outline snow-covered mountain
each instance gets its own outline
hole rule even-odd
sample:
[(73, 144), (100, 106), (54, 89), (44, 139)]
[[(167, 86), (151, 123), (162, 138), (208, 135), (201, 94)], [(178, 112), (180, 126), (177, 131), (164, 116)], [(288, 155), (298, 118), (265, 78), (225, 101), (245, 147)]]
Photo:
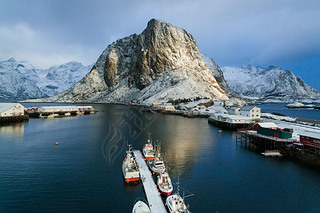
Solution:
[[(41, 97), (47, 97), (47, 95), (41, 91), (35, 83), (30, 80), (29, 76), (37, 76), (37, 69), (31, 65), (27, 62), (18, 62), (12, 58), (7, 61), (0, 61), (0, 99), (17, 100), (21, 100), (30, 98)], [(25, 74), (28, 73), (28, 75)]]
[(36, 80), (36, 84), (40, 89), (43, 92), (49, 96), (52, 96), (62, 92), (68, 89), (85, 76), (89, 72), (93, 65), (85, 66), (78, 62), (72, 62), (66, 63), (58, 66), (54, 66), (44, 70), (39, 70), (38, 73), (39, 78)]
[(254, 99), (267, 102), (285, 102), (300, 101), (305, 102), (320, 101), (320, 91), (317, 90), (307, 85), (299, 76), (295, 76), (292, 72), (287, 70), (283, 70), (277, 66), (269, 66), (268, 68), (264, 68), (257, 66), (247, 65), (239, 68), (233, 67), (224, 67), (222, 68), (224, 76), (230, 88), (244, 97), (248, 99)]
[(227, 105), (234, 106), (232, 105), (242, 106), (246, 104), (246, 103), (241, 97), (241, 96), (229, 88), (229, 87), (224, 77), (223, 72), (219, 66), (215, 63), (213, 59), (209, 57), (202, 53), (201, 54), (202, 58), (204, 62), (205, 62), (207, 66), (213, 74), (213, 75), (222, 89), (225, 91), (229, 98), (229, 100), (224, 103)]
[(127, 103), (135, 100), (144, 104), (150, 104), (154, 102), (180, 101), (184, 102), (196, 99), (221, 100), (228, 100), (226, 93), (222, 90), (211, 72), (203, 61), (196, 42), (191, 35), (184, 30), (173, 26), (171, 24), (155, 19), (148, 21), (148, 27), (139, 35), (135, 34), (116, 41), (109, 45), (103, 52), (90, 72), (80, 81), (71, 88), (64, 92), (55, 96), (41, 101), (60, 102), (80, 102)]
[(39, 69), (25, 61), (17, 61), (13, 58), (6, 61), (0, 61), (0, 99), (17, 100), (21, 100), (33, 98), (39, 98), (51, 96), (59, 93), (69, 88), (89, 72), (92, 66), (84, 66), (80, 63), (76, 62), (71, 62), (57, 66), (50, 67), (49, 69)]

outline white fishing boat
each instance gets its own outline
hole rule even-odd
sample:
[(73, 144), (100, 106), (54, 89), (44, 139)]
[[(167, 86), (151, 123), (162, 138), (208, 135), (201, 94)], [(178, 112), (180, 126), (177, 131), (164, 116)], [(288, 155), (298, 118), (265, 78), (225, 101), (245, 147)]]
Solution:
[(135, 158), (134, 158), (131, 145), (128, 145), (128, 148), (126, 152), (126, 155), (123, 162), (122, 167), (122, 168), (124, 179), (126, 183), (135, 182), (139, 181), (139, 170), (137, 166)]
[(157, 173), (158, 174), (165, 172), (165, 166), (161, 156), (160, 149), (160, 145), (158, 145), (160, 144), (156, 145), (155, 158), (152, 160), (148, 160), (147, 163), (150, 169), (153, 173), (153, 174)]
[(132, 212), (133, 213), (151, 213), (150, 209), (147, 204), (142, 201), (137, 201), (134, 206)]
[(156, 158), (152, 160), (148, 160), (148, 165), (151, 170), (153, 173), (154, 175), (155, 173), (159, 174), (165, 171), (165, 166), (163, 160), (160, 159), (156, 157)]
[(170, 213), (190, 213), (190, 212), (184, 202), (184, 200), (179, 194), (175, 194), (170, 196), (166, 198), (166, 204), (168, 208)]
[(145, 160), (155, 159), (153, 158), (155, 158), (154, 153), (155, 155), (152, 143), (150, 136), (150, 132), (149, 135), (147, 142), (144, 146), (143, 150), (143, 154), (145, 158)]
[(186, 197), (193, 196), (193, 194), (189, 194), (191, 195), (181, 197), (180, 194), (180, 189), (179, 182), (178, 180), (177, 187), (177, 191), (175, 194), (168, 196), (166, 200), (166, 204), (170, 213), (191, 213), (188, 209), (187, 205), (185, 204), (184, 200)]
[(161, 172), (159, 176), (158, 177), (157, 182), (158, 188), (161, 193), (162, 194), (167, 196), (172, 194), (173, 188), (173, 186), (170, 178), (168, 173), (166, 172), (162, 173)]

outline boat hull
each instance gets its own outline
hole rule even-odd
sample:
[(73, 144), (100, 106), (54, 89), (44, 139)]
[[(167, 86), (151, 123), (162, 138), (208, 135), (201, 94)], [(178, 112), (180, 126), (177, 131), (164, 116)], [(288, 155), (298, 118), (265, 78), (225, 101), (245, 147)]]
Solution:
[(136, 178), (124, 178), (126, 183), (130, 183), (137, 182), (139, 181), (139, 177), (134, 177)]
[(132, 212), (133, 213), (151, 213), (151, 211), (147, 204), (141, 201), (138, 201), (134, 206)]
[(161, 194), (167, 196), (171, 195), (172, 193), (172, 191), (165, 192), (167, 191), (162, 191), (161, 188), (158, 187)]
[(125, 161), (123, 161), (122, 169), (123, 175), (125, 182), (126, 183), (138, 182), (140, 178), (139, 173), (139, 171), (126, 171), (125, 165)]
[(152, 156), (154, 157), (146, 157), (143, 159), (148, 160), (152, 160), (156, 157)]

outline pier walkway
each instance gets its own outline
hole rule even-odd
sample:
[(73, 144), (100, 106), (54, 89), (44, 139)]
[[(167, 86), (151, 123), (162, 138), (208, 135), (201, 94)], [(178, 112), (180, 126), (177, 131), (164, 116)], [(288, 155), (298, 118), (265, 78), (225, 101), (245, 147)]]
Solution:
[(144, 160), (140, 151), (138, 150), (134, 150), (133, 152), (137, 162), (138, 166), (139, 166), (140, 178), (142, 181), (144, 189), (149, 205), (150, 209), (152, 213), (165, 213), (167, 212), (162, 200), (162, 199), (158, 191), (155, 183), (153, 179), (152, 175), (147, 166)]

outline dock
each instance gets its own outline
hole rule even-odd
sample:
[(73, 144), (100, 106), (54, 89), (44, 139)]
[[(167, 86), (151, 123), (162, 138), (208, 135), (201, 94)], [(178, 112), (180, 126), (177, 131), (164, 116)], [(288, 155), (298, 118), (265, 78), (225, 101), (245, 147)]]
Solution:
[(237, 132), (236, 143), (244, 144), (245, 147), (250, 147), (253, 145), (261, 149), (266, 150), (272, 150), (277, 149), (281, 150), (281, 147), (286, 146), (290, 144), (297, 143), (297, 140), (293, 139), (287, 139), (269, 136), (263, 135), (256, 132), (258, 131), (242, 130)]
[(153, 179), (152, 175), (145, 162), (140, 151), (138, 150), (134, 150), (133, 153), (135, 157), (137, 163), (139, 167), (140, 177), (141, 180), (143, 184), (144, 189), (149, 205), (150, 209), (152, 213), (165, 213), (167, 212), (159, 192), (158, 193), (157, 187)]

